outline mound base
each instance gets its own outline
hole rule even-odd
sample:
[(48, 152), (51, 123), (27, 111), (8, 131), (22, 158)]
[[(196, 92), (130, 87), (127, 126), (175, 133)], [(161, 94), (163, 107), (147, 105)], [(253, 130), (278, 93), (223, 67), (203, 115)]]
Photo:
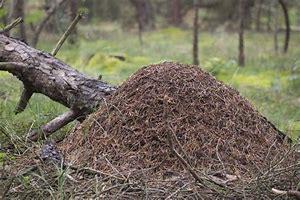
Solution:
[[(185, 190), (194, 191), (195, 196), (198, 192), (209, 197), (214, 197), (218, 196), (237, 197), (244, 195), (263, 194), (270, 192), (270, 187), (277, 186), (284, 181), (285, 185), (295, 185), (297, 177), (289, 173), (277, 176), (273, 179), (269, 176), (275, 168), (296, 162), (294, 157), (282, 138), (282, 134), (245, 99), (234, 89), (218, 81), (209, 74), (194, 66), (190, 66), (169, 62), (153, 65), (142, 68), (121, 85), (117, 91), (92, 115), (72, 134), (61, 144), (61, 148), (69, 163), (76, 165), (84, 164), (103, 173), (134, 180), (150, 188), (174, 188), (169, 191)], [(257, 186), (258, 177), (265, 181), (264, 185)], [(248, 188), (247, 192), (243, 191), (244, 187)]]

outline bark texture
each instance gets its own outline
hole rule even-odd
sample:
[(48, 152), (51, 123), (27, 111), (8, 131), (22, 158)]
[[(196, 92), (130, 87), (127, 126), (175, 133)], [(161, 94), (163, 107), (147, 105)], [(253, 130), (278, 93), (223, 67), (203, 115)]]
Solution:
[(101, 81), (87, 76), (81, 73), (47, 53), (42, 52), (31, 47), (22, 42), (4, 35), (0, 33), (0, 63), (1, 61), (0, 70), (9, 72), (23, 82), (24, 88), (18, 107), (17, 105), (16, 113), (23, 111), (33, 93), (41, 93), (47, 96), (51, 99), (64, 105), (70, 109), (69, 112), (58, 117), (42, 128), (43, 132), (47, 135), (55, 131), (69, 122), (79, 117), (84, 117), (88, 114), (94, 111), (105, 97), (106, 97), (114, 92), (116, 88)]

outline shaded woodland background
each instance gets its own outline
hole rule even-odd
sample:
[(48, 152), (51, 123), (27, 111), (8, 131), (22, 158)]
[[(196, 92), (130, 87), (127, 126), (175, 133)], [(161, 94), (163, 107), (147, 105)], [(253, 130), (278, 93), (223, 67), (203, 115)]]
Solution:
[[(10, 33), (11, 36), (22, 39), (30, 45), (49, 52), (53, 49), (55, 45), (68, 26), (78, 13), (84, 13), (84, 18), (79, 23), (57, 56), (64, 61), (80, 71), (117, 85), (121, 83), (131, 74), (142, 66), (167, 60), (172, 60), (177, 62), (198, 64), (224, 82), (236, 88), (245, 96), (251, 100), (260, 111), (284, 132), (296, 140), (300, 133), (300, 62), (299, 58), (300, 52), (299, 46), (300, 38), (300, 2), (295, 0), (197, 0), (86, 0), (82, 1), (70, 0), (14, 0), (4, 1), (0, 13), (1, 26), (4, 27), (15, 19), (20, 17), (25, 21)], [(21, 89), (18, 81), (6, 73), (0, 72), (0, 125), (1, 139), (0, 148), (7, 141), (18, 141), (19, 136), (26, 134), (32, 129), (38, 127), (59, 113), (63, 112), (65, 108), (41, 95), (35, 95), (26, 111), (19, 115), (12, 114)], [(73, 124), (61, 130), (58, 137), (62, 137), (72, 129)]]

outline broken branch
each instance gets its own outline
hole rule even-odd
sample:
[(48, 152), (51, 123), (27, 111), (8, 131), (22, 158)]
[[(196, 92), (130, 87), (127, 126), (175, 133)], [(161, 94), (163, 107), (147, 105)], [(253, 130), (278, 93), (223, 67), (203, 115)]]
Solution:
[(29, 136), (29, 140), (33, 141), (37, 141), (38, 140), (40, 136), (45, 136), (45, 137), (50, 135), (54, 132), (63, 127), (67, 124), (73, 121), (78, 117), (82, 114), (81, 113), (71, 110), (67, 112), (53, 119), (53, 120), (49, 122), (41, 128), (42, 132), (43, 135), (40, 134), (36, 131), (35, 131)]
[(29, 101), (29, 100), (33, 94), (33, 91), (32, 90), (25, 87), (24, 88), (21, 95), (19, 102), (15, 110), (15, 114), (17, 114), (25, 110), (26, 107)]
[(20, 62), (0, 62), (0, 71), (4, 71), (13, 72), (21, 70), (24, 67), (26, 67), (26, 65)]
[(4, 28), (0, 33), (3, 34), (3, 33), (7, 33), (8, 32), (19, 24), (23, 22), (23, 19), (20, 17), (16, 19), (11, 23), (9, 24), (5, 27)]
[(67, 29), (65, 33), (62, 36), (58, 42), (56, 46), (53, 50), (51, 54), (54, 56), (56, 56), (57, 53), (67, 38), (73, 30), (79, 21), (82, 19), (83, 15), (83, 13), (82, 15), (81, 13), (77, 15), (74, 19), (70, 25)]

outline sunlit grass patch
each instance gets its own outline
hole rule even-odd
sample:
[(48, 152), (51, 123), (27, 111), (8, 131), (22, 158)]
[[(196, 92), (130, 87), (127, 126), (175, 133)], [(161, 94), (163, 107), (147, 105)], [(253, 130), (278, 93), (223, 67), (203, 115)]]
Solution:
[(234, 76), (232, 80), (233, 83), (237, 85), (241, 85), (252, 86), (257, 88), (261, 88), (266, 89), (271, 87), (273, 77), (271, 76), (266, 77), (266, 74), (249, 75), (243, 74), (237, 74), (239, 75)]

